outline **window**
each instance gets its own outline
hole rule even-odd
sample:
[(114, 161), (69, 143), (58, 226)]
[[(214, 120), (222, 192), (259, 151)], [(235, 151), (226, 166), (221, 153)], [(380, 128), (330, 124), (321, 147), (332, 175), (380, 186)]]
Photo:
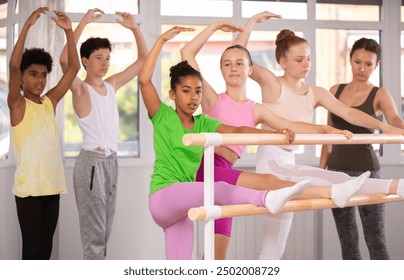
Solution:
[(402, 0), (401, 9), (401, 22), (404, 22), (404, 1)]
[(115, 14), (116, 11), (127, 12), (134, 14), (138, 14), (139, 10), (138, 9), (138, 1), (134, 0), (105, 1), (89, 0), (84, 1), (80, 0), (65, 0), (65, 10), (68, 14), (69, 12), (76, 13), (83, 13), (83, 12), (96, 7), (100, 9), (107, 14)]
[(248, 0), (242, 0), (242, 16), (248, 18), (260, 12), (265, 11), (270, 11), (274, 13), (281, 14), (284, 19), (307, 19), (307, 0), (287, 1), (288, 0), (280, 1), (270, 1)]
[[(373, 30), (353, 30), (331, 29), (316, 29), (316, 56), (317, 66), (316, 81), (317, 85), (322, 86), (328, 89), (333, 85), (344, 82), (348, 82), (352, 79), (349, 55), (351, 50), (351, 47), (355, 41), (363, 37), (370, 38), (375, 40), (380, 43), (380, 38), (379, 31)], [(370, 82), (376, 85), (380, 85), (380, 66), (374, 72), (370, 79)]]
[(161, 0), (161, 15), (172, 16), (189, 16), (212, 17), (214, 16), (219, 17), (233, 17), (233, 1), (229, 0), (189, 0), (185, 1), (181, 0)]
[(332, 20), (355, 21), (379, 21), (380, 17), (380, 7), (382, 1), (376, 0), (364, 0), (358, 1), (348, 0), (338, 1), (322, 0), (318, 0), (316, 6), (316, 19), (323, 20)]
[(7, 11), (8, 3), (5, 1), (0, 1), (0, 19), (3, 19), (7, 18)]

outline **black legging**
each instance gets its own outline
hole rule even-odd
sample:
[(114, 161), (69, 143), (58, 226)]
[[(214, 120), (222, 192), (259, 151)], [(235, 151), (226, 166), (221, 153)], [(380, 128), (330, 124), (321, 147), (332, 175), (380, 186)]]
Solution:
[(51, 195), (49, 196), (27, 197), (25, 198), (15, 197), (17, 210), (17, 213), (22, 235), (22, 259), (27, 260), (45, 260), (50, 259), (52, 251), (53, 236), (56, 228), (59, 212), (59, 205), (60, 195)]
[[(358, 206), (358, 208), (362, 224), (366, 244), (369, 251), (370, 259), (375, 260), (386, 260), (390, 259), (386, 245), (385, 232), (385, 204), (377, 204), (371, 205)], [(355, 216), (355, 211), (356, 207), (348, 207), (344, 208), (334, 208), (332, 211), (341, 245), (342, 257), (345, 260), (353, 260), (362, 259), (359, 247), (359, 238), (358, 229)], [(363, 172), (348, 171), (338, 170), (346, 173), (351, 176), (358, 176)], [(370, 177), (373, 178), (380, 178), (379, 171), (373, 171)]]

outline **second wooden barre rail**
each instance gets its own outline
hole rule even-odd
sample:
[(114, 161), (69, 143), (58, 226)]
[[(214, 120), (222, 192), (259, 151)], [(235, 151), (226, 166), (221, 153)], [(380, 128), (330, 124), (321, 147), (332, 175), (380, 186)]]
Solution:
[[(248, 216), (269, 214), (268, 208), (262, 207), (258, 207), (253, 204), (241, 204), (237, 205), (231, 205), (215, 206), (215, 213), (220, 208), (220, 217), (214, 217), (217, 218), (224, 218), (242, 216)], [(297, 200), (291, 200), (286, 203), (282, 211), (283, 212), (289, 212), (324, 209), (337, 207), (332, 201), (331, 199), (325, 198), (321, 198), (317, 199)], [(370, 195), (356, 196), (351, 198), (346, 207), (392, 202), (400, 201), (404, 200), (397, 195), (375, 194)], [(188, 217), (193, 221), (203, 221), (209, 218), (209, 208), (201, 206), (202, 207), (192, 208), (188, 211)]]
[[(184, 145), (189, 146), (204, 146), (204, 206), (207, 208), (196, 208), (197, 210), (191, 209), (191, 220), (193, 215), (197, 218), (204, 220), (204, 251), (205, 259), (210, 260), (214, 260), (214, 220), (222, 215), (237, 216), (265, 214), (268, 210), (251, 205), (234, 206), (214, 206), (214, 170), (213, 166), (214, 154), (214, 147), (222, 145), (283, 145), (287, 144), (285, 135), (281, 134), (230, 134), (208, 133), (201, 133), (199, 134), (188, 134), (184, 135), (183, 140)], [(354, 134), (352, 139), (347, 139), (343, 134), (295, 134), (294, 145), (305, 144), (393, 144), (404, 144), (404, 136), (400, 134)], [(288, 201), (283, 211), (301, 211), (305, 210), (329, 208), (335, 207), (334, 203), (329, 199), (313, 200)], [(353, 205), (362, 205), (376, 203), (371, 201), (389, 202), (402, 200), (397, 196), (387, 196), (383, 194), (351, 199), (350, 203), (358, 203)], [(199, 212), (203, 218), (198, 218), (200, 214), (192, 214), (193, 210)]]

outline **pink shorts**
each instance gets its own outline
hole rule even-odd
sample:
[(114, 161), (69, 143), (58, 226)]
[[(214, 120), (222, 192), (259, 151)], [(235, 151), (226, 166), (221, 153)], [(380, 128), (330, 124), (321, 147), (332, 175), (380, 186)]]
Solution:
[[(243, 171), (238, 170), (233, 168), (232, 164), (220, 156), (215, 154), (214, 157), (214, 182), (223, 181), (229, 183), (229, 184), (236, 185), (238, 179), (240, 175)], [(232, 218), (223, 218), (221, 219), (215, 220), (215, 233), (224, 235), (230, 237), (232, 228)], [(204, 181), (204, 159), (202, 158), (201, 164), (197, 172), (196, 177), (196, 181)]]

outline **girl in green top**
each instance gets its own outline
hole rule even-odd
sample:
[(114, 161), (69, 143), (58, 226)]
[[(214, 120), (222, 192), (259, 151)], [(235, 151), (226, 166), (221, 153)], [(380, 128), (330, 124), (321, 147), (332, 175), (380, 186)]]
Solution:
[[(202, 147), (187, 147), (182, 144), (182, 136), (188, 133), (213, 132), (226, 133), (272, 133), (267, 131), (246, 127), (235, 127), (224, 125), (220, 122), (205, 115), (193, 115), (199, 106), (202, 98), (202, 79), (200, 73), (194, 69), (185, 61), (170, 68), (170, 78), (171, 76), (169, 96), (175, 103), (175, 110), (161, 102), (158, 94), (151, 80), (159, 54), (164, 43), (183, 31), (189, 31), (193, 29), (182, 27), (174, 27), (160, 36), (151, 50), (139, 74), (139, 83), (143, 99), (154, 128), (154, 145), (156, 157), (150, 190), (149, 207), (154, 220), (158, 225), (164, 229), (166, 244), (166, 259), (190, 259), (192, 254), (194, 230), (194, 224), (187, 218), (187, 213), (190, 208), (203, 205), (203, 182), (194, 182), (196, 172), (199, 166), (202, 155)], [(259, 191), (241, 187), (236, 187), (224, 182), (215, 182), (215, 205), (248, 203), (267, 207), (272, 214), (281, 211), (285, 203), (291, 198), (301, 194), (300, 198), (331, 197), (331, 188), (322, 188), (323, 192), (313, 196), (313, 191), (304, 193), (310, 181), (302, 181), (290, 187), (286, 187), (274, 191), (264, 190)], [(353, 194), (342, 194), (344, 188), (341, 188), (341, 195), (349, 197)]]

